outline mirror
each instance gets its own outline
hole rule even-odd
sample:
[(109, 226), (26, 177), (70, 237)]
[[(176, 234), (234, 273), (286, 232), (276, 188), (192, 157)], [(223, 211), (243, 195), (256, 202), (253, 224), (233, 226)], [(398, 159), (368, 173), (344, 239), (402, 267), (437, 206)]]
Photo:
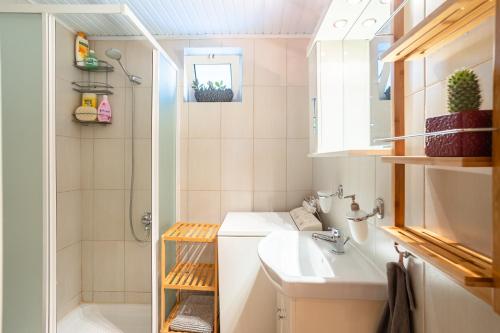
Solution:
[(330, 152), (352, 150), (364, 150), (381, 148), (381, 144), (374, 141), (378, 138), (389, 137), (391, 133), (391, 64), (385, 64), (379, 60), (381, 54), (389, 48), (392, 42), (392, 35), (384, 32), (387, 28), (383, 24), (389, 19), (391, 8), (390, 1), (372, 0), (349, 1), (343, 0), (333, 0), (331, 5), (320, 26), (315, 38), (319, 53), (318, 59), (320, 92), (321, 132), (319, 140), (319, 151)]

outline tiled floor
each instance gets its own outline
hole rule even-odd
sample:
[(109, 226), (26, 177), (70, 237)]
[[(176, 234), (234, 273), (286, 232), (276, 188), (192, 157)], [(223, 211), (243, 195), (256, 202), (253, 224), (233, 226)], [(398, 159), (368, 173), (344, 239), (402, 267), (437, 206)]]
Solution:
[(151, 305), (126, 304), (83, 304), (72, 311), (57, 323), (57, 333), (144, 333), (150, 331), (151, 323)]

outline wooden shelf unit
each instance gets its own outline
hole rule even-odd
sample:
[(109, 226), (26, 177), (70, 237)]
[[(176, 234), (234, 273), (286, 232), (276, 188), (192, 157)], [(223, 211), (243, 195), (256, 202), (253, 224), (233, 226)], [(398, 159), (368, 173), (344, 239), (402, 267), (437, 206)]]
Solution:
[(414, 254), (444, 272), (451, 277), (459, 284), (490, 304), (492, 304), (491, 289), (477, 289), (476, 287), (493, 287), (492, 268), (492, 261), (491, 259), (460, 244), (422, 228), (401, 228), (389, 226), (390, 227), (382, 227), (395, 241), (401, 244)]
[(496, 0), (447, 0), (428, 16), (402, 37), (400, 38), (385, 52), (381, 56), (382, 61), (387, 62), (391, 62), (423, 56), (431, 50), (451, 41), (456, 38), (471, 30), (489, 17), (495, 15), (495, 8)]
[(396, 164), (403, 164), (426, 165), (438, 166), (455, 167), (492, 167), (492, 161), (491, 157), (438, 157), (416, 156), (383, 156), (381, 158), (382, 162)]
[[(500, 314), (500, 131), (492, 131), (492, 158), (462, 158), (438, 158), (422, 156), (405, 156), (405, 140), (395, 141), (393, 146), (394, 156), (383, 156), (381, 160), (393, 164), (393, 203), (394, 227), (383, 227), (394, 239), (416, 255), (436, 267), (473, 294), (492, 305), (495, 312)], [(434, 165), (456, 167), (492, 167), (492, 205), (493, 217), (492, 248), (493, 256), (489, 258), (426, 230), (405, 226), (405, 164)], [(395, 42), (382, 56), (383, 61), (394, 62), (392, 79), (393, 95), (392, 119), (393, 137), (405, 136), (405, 97), (404, 93), (405, 71), (404, 61), (416, 56), (424, 56), (431, 50), (456, 38), (475, 27), (490, 16), (495, 15), (495, 30), (500, 32), (500, 6), (496, 6), (496, 0), (447, 0), (419, 24), (404, 35), (404, 14), (394, 15), (393, 30)], [(494, 79), (493, 104), (493, 128), (500, 128), (500, 33), (495, 35), (495, 44), (493, 58), (494, 66), (493, 75)], [(400, 5), (404, 0), (394, 0), (395, 6)]]
[[(218, 266), (217, 243), (217, 235), (220, 225), (216, 224), (192, 223), (178, 222), (166, 231), (161, 238), (161, 304), (160, 309), (161, 333), (177, 332), (169, 329), (171, 323), (180, 309), (181, 292), (186, 291), (213, 292), (214, 308), (213, 333), (218, 332)], [(213, 244), (214, 248), (214, 264), (191, 262), (184, 262), (181, 247), (190, 245), (185, 243), (193, 243), (192, 246), (196, 246), (196, 244)], [(166, 241), (172, 241), (176, 242), (176, 263), (167, 274), (166, 270), (167, 265), (166, 258)], [(169, 315), (166, 317), (166, 290), (176, 290), (176, 302)]]

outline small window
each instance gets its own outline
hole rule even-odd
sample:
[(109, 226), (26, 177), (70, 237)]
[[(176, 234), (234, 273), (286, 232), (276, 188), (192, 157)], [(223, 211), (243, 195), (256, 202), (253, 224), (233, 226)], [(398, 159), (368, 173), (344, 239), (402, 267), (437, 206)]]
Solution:
[(227, 88), (232, 89), (232, 85), (231, 70), (231, 64), (225, 63), (227, 64), (194, 64), (194, 74), (200, 85), (203, 84), (208, 86), (208, 82), (222, 82)]
[(242, 48), (186, 48), (184, 51), (184, 69), (185, 101), (192, 102), (241, 102), (242, 98), (241, 86), (242, 86)]

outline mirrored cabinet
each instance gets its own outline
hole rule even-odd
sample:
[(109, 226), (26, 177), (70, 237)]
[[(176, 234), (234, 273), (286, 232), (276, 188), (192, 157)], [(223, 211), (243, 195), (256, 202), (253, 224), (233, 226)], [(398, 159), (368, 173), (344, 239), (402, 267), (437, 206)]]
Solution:
[(377, 144), (376, 139), (391, 136), (391, 122), (391, 66), (380, 61), (378, 57), (390, 47), (392, 40), (392, 35), (384, 33), (384, 23), (390, 15), (389, 5), (378, 1), (371, 1), (367, 7), (359, 6), (357, 10), (353, 10), (352, 6), (342, 7), (340, 2), (333, 1), (325, 17), (319, 26), (308, 50), (309, 74), (310, 157), (320, 156), (390, 155), (392, 150), (389, 144)]

